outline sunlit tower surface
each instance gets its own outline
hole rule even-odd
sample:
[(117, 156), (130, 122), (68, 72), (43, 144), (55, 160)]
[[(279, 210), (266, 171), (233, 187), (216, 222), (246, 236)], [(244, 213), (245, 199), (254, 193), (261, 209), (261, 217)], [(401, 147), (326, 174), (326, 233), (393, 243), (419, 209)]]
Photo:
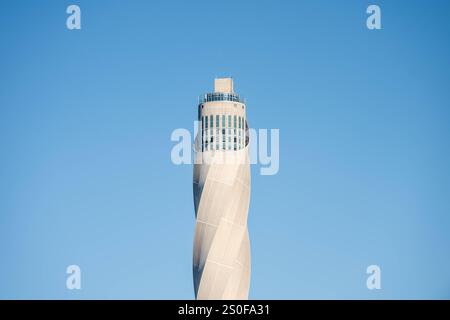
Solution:
[(193, 178), (193, 189), (196, 221), (193, 257), (193, 274), (195, 295), (197, 299), (247, 299), (250, 285), (250, 249), (247, 223), (250, 195), (250, 171), (248, 149), (249, 142), (245, 103), (234, 91), (232, 78), (219, 78), (214, 81), (214, 92), (201, 97), (198, 108), (199, 131), (195, 144), (195, 160)]

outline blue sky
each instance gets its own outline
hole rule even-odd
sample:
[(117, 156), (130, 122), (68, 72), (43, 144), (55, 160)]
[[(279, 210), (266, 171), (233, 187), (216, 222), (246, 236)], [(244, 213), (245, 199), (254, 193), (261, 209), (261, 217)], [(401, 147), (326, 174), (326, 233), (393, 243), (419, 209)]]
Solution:
[[(192, 246), (195, 220), (192, 196), (192, 166), (174, 166), (170, 160), (171, 132), (177, 128), (192, 128), (199, 94), (212, 90), (214, 76), (233, 76), (237, 92), (246, 97), (248, 118), (251, 128), (280, 128), (280, 172), (275, 176), (260, 176), (258, 166), (252, 166), (252, 190), (249, 217), (252, 263), (250, 299), (354, 298), (359, 299), (450, 298), (450, 65), (450, 1), (99, 1), (2, 1), (0, 16), (0, 298), (88, 299), (92, 298), (193, 299)], [(82, 29), (70, 31), (66, 28), (66, 7), (72, 3), (82, 7)], [(69, 291), (65, 286), (67, 265), (78, 264), (82, 271), (82, 289)], [(379, 4), (382, 12), (382, 30), (369, 31), (366, 27), (367, 5)], [(382, 267), (381, 291), (366, 289), (366, 267), (372, 264)]]

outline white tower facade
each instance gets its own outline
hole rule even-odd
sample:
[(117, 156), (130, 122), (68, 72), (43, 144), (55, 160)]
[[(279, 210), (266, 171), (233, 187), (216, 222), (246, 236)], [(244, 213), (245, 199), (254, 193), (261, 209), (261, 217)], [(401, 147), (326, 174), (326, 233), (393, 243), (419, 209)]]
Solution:
[(232, 78), (215, 78), (214, 93), (209, 93), (201, 98), (198, 108), (199, 129), (195, 144), (195, 159), (193, 179), (193, 187), (196, 222), (193, 258), (193, 274), (195, 295), (197, 299), (248, 299), (250, 280), (250, 250), (247, 220), (250, 197), (250, 166), (248, 149), (249, 139), (245, 103), (234, 91)]

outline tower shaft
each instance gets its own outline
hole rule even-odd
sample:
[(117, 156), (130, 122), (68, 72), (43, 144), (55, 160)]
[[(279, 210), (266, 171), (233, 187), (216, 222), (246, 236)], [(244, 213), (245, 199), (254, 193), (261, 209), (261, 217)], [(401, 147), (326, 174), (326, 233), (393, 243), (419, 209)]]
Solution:
[(246, 115), (246, 105), (234, 91), (232, 78), (215, 79), (215, 91), (204, 96), (199, 105), (199, 113), (200, 128), (196, 141), (193, 187), (196, 222), (194, 241), (193, 266), (194, 287), (196, 299), (247, 299), (250, 281), (250, 249), (247, 222), (250, 194), (250, 171), (248, 149), (249, 142)]

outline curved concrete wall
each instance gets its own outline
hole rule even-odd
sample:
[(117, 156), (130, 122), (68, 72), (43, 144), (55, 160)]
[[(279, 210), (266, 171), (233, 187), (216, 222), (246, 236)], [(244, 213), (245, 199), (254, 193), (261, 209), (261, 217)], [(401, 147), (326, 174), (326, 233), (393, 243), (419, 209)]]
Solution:
[[(250, 197), (250, 171), (248, 149), (248, 144), (237, 150), (209, 150), (201, 152), (201, 131), (196, 141), (195, 160), (193, 178), (193, 190), (196, 220), (193, 259), (193, 273), (195, 294), (197, 299), (247, 299), (250, 285), (250, 250), (247, 220)], [(240, 103), (237, 109), (234, 102), (220, 102), (220, 110), (215, 109), (218, 103), (203, 103), (199, 111), (200, 116), (212, 114), (218, 111), (228, 114), (238, 114), (245, 117), (245, 110)]]

